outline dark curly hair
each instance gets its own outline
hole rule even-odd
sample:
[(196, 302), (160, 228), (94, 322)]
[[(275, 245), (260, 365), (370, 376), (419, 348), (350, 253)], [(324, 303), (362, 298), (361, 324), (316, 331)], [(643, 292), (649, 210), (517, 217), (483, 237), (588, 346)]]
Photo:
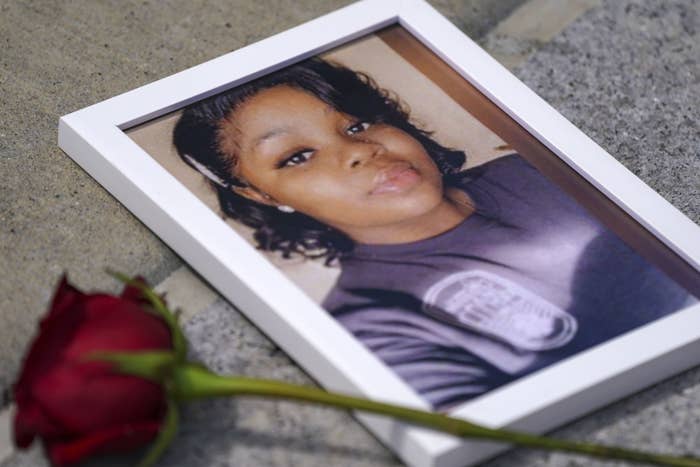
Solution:
[(368, 75), (316, 58), (311, 58), (191, 105), (184, 110), (174, 129), (174, 144), (181, 158), (192, 167), (206, 174), (217, 192), (221, 208), (225, 214), (254, 229), (254, 237), (260, 249), (281, 252), (284, 258), (296, 253), (308, 258), (325, 258), (326, 266), (351, 251), (353, 247), (353, 241), (343, 233), (299, 212), (289, 213), (281, 212), (275, 207), (256, 202), (236, 193), (231, 187), (247, 187), (246, 181), (233, 176), (231, 155), (224, 154), (219, 147), (219, 124), (248, 99), (263, 90), (282, 85), (291, 87), (310, 93), (339, 111), (365, 121), (388, 124), (404, 131), (420, 142), (435, 162), (446, 182), (460, 171), (466, 159), (464, 152), (444, 147), (431, 138), (431, 133), (415, 126), (410, 120), (408, 112), (396, 96), (380, 88)]

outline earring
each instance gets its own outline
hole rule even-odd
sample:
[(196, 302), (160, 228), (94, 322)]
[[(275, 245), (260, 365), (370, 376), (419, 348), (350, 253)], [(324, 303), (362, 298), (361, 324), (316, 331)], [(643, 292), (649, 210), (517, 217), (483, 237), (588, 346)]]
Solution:
[(284, 205), (280, 205), (276, 208), (282, 212), (288, 213), (292, 213), (295, 212), (294, 208), (290, 207), (292, 206)]

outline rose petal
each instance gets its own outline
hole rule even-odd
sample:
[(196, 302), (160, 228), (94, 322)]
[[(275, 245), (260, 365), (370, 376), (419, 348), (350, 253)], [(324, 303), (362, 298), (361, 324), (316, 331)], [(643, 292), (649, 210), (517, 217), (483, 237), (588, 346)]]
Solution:
[(36, 436), (47, 438), (61, 436), (64, 432), (63, 428), (53, 420), (43, 411), (39, 405), (35, 403), (21, 405), (17, 409), (14, 420), (14, 437), (15, 445), (20, 448), (24, 448), (28, 447)]
[(72, 308), (70, 313), (62, 312), (60, 316), (53, 315), (45, 318), (43, 328), (32, 344), (23, 364), (20, 376), (14, 386), (15, 399), (20, 403), (27, 400), (31, 393), (31, 388), (37, 378), (49, 371), (62, 360), (64, 351), (72, 340), (82, 321), (84, 314), (83, 306), (77, 305)]
[(161, 425), (155, 422), (142, 422), (140, 423), (126, 424), (91, 433), (75, 440), (67, 441), (47, 441), (46, 448), (49, 458), (54, 466), (67, 466), (78, 462), (88, 457), (99, 453), (120, 452), (128, 451), (145, 444), (155, 438)]
[(144, 311), (141, 306), (116, 297), (106, 296), (93, 296), (85, 305), (85, 319), (66, 351), (66, 359), (81, 358), (90, 353), (97, 351), (164, 350), (172, 349), (172, 340), (169, 329), (163, 320), (153, 314)]
[(61, 426), (65, 433), (70, 434), (84, 433), (137, 420), (160, 420), (165, 412), (166, 403), (163, 388), (159, 385), (138, 377), (111, 373), (110, 365), (102, 362), (89, 362), (80, 364), (58, 366), (43, 376), (34, 389), (34, 398), (47, 414)]
[[(68, 283), (67, 275), (64, 273), (56, 289), (46, 318), (60, 315), (67, 310), (74, 306), (87, 296)], [(46, 320), (45, 318), (42, 322), (42, 327)]]
[(29, 404), (24, 407), (18, 408), (14, 418), (14, 428), (13, 432), (15, 445), (20, 448), (26, 448), (31, 444), (37, 434), (41, 432), (41, 426), (43, 423), (43, 417), (39, 408), (34, 404)]

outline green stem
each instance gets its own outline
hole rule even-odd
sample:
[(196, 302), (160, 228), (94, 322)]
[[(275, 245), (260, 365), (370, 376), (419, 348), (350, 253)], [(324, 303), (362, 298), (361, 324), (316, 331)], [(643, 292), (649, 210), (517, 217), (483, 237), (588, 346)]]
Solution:
[(186, 365), (176, 369), (174, 376), (175, 397), (181, 400), (189, 400), (221, 396), (249, 395), (311, 402), (338, 408), (356, 410), (389, 416), (414, 424), (427, 427), (457, 436), (506, 442), (528, 447), (569, 452), (607, 459), (616, 459), (646, 463), (656, 465), (687, 467), (700, 467), (700, 459), (679, 457), (643, 452), (613, 447), (555, 439), (518, 432), (488, 428), (440, 414), (333, 393), (309, 387), (300, 386), (268, 380), (219, 376), (200, 366)]

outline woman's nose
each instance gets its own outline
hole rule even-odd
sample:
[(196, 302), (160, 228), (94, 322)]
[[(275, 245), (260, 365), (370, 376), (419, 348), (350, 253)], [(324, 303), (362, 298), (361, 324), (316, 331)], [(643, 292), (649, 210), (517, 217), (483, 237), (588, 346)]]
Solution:
[(349, 168), (354, 169), (362, 166), (369, 160), (373, 158), (382, 151), (382, 145), (373, 142), (356, 140), (346, 143), (346, 148), (344, 148), (344, 165)]

